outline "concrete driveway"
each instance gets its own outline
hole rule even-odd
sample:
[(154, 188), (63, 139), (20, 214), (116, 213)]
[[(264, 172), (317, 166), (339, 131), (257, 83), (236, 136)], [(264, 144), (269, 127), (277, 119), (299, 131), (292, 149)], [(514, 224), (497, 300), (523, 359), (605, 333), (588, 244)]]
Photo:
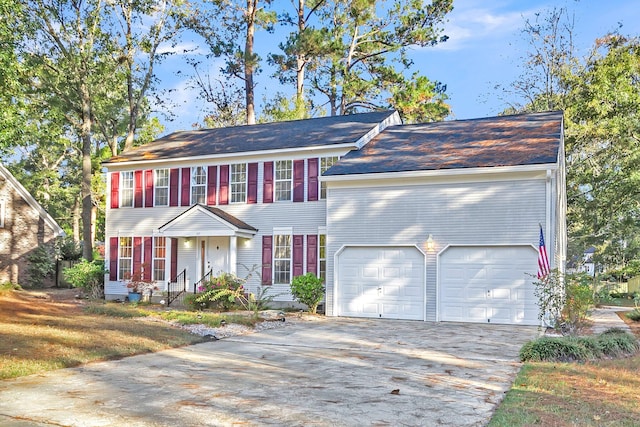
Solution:
[(522, 343), (539, 335), (535, 327), (335, 318), (321, 318), (317, 320), (288, 322), (285, 327), (193, 346), (53, 372), (0, 382), (0, 426), (236, 426), (426, 426), (439, 425), (468, 426), (485, 425), (510, 386), (518, 369), (517, 355)]

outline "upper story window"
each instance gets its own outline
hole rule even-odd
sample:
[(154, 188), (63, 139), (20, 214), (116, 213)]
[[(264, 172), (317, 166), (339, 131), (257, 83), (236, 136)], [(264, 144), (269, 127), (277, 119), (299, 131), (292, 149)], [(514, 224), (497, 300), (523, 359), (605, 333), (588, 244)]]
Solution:
[(274, 184), (275, 190), (275, 201), (288, 201), (292, 200), (292, 189), (293, 169), (291, 160), (284, 161), (275, 161), (275, 179)]
[(120, 207), (133, 207), (134, 197), (134, 171), (129, 171), (125, 172), (120, 172)]
[(133, 262), (133, 237), (119, 237), (118, 260), (118, 280), (127, 280), (131, 278)]
[(247, 188), (247, 165), (243, 163), (244, 164), (234, 164), (230, 165), (230, 191), (231, 203), (242, 203), (246, 202)]
[(158, 169), (154, 171), (154, 206), (169, 206), (169, 169)]
[[(320, 173), (321, 175), (332, 166), (339, 160), (339, 156), (333, 156), (329, 157), (324, 157), (320, 159)], [(321, 182), (320, 193), (320, 199), (326, 199), (326, 182)]]
[(198, 203), (206, 204), (206, 197), (207, 175), (207, 170), (204, 166), (191, 167), (191, 205)]

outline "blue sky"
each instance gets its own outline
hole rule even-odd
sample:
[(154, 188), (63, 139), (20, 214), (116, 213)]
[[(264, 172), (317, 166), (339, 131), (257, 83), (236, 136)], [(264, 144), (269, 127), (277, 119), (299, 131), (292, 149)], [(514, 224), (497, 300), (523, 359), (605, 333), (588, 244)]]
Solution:
[[(618, 28), (618, 23), (622, 24), (621, 33), (625, 35), (640, 35), (640, 2), (636, 0), (569, 0), (549, 1), (527, 0), (454, 0), (454, 11), (449, 14), (444, 33), (449, 36), (449, 41), (435, 47), (415, 49), (411, 55), (416, 65), (415, 69), (432, 80), (440, 81), (447, 85), (447, 92), (452, 110), (452, 118), (459, 119), (477, 118), (498, 115), (506, 106), (493, 87), (498, 84), (505, 86), (516, 79), (521, 72), (519, 66), (528, 49), (521, 33), (525, 20), (554, 7), (566, 7), (575, 18), (574, 42), (580, 56), (586, 54), (596, 38)], [(171, 98), (174, 102), (176, 118), (173, 122), (163, 121), (167, 133), (177, 130), (190, 130), (193, 123), (202, 121), (204, 104), (196, 98), (196, 93), (184, 76), (179, 77), (174, 74), (176, 70), (190, 71), (181, 55), (175, 55), (159, 68), (162, 87), (172, 89)], [(259, 103), (277, 84), (277, 80), (269, 78), (270, 71), (266, 69), (257, 79), (256, 99)], [(206, 52), (206, 46), (199, 47), (199, 40), (185, 38), (183, 47), (199, 48), (199, 52)], [(256, 38), (263, 36), (268, 48), (269, 37), (259, 33)], [(277, 38), (272, 36), (274, 46), (278, 43)], [(216, 63), (212, 63), (212, 69), (218, 68)]]

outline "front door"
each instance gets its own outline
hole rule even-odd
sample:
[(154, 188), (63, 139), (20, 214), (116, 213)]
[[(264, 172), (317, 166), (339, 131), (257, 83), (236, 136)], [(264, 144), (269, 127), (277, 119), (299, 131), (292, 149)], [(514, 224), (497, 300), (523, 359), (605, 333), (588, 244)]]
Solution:
[(226, 237), (209, 237), (209, 246), (207, 262), (207, 272), (210, 268), (212, 270), (212, 274), (217, 275), (221, 272), (229, 272), (229, 238), (225, 236)]

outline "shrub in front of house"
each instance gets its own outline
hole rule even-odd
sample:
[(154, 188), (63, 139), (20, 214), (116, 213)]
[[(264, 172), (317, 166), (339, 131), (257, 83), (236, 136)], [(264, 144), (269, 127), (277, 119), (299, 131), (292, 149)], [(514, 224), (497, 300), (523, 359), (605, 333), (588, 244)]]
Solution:
[(626, 317), (634, 321), (640, 321), (640, 309), (637, 308), (633, 310), (626, 313)]
[(567, 362), (593, 360), (604, 358), (611, 358), (636, 354), (640, 348), (638, 342), (634, 336), (618, 328), (613, 328), (596, 336), (578, 337), (574, 336), (564, 337), (544, 337), (525, 343), (520, 352), (520, 360), (538, 362), (542, 361), (551, 362)]
[(90, 263), (83, 258), (80, 262), (69, 268), (64, 268), (63, 273), (66, 281), (70, 283), (77, 288), (82, 288), (87, 292), (88, 292), (91, 298), (96, 299), (102, 298), (104, 286), (104, 276), (106, 273), (103, 260), (96, 260)]
[(320, 303), (324, 299), (325, 289), (321, 279), (316, 276), (312, 273), (307, 273), (303, 275), (294, 277), (291, 284), (291, 291), (294, 298), (299, 302), (306, 305), (311, 313), (315, 314)]

